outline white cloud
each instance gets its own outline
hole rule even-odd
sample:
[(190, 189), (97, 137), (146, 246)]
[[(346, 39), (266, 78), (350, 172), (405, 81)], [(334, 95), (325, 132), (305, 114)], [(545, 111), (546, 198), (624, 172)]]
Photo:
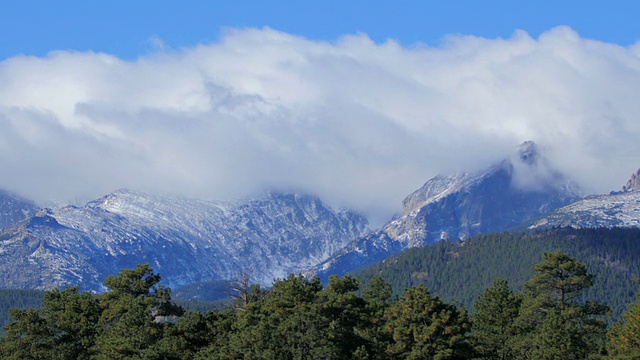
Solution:
[(345, 36), (332, 43), (313, 41), (268, 29), (228, 30), (219, 42), (181, 50), (162, 50), (130, 62), (106, 54), (58, 51), (43, 58), (17, 57), (0, 62), (0, 168), (3, 172), (0, 185), (41, 201), (96, 197), (118, 188), (125, 187), (215, 198), (233, 198), (272, 187), (301, 189), (319, 194), (335, 205), (355, 207), (383, 219), (400, 208), (402, 198), (437, 173), (477, 169), (507, 156), (521, 142), (534, 139), (551, 157), (549, 161), (595, 193), (618, 189), (640, 164), (640, 100), (640, 44), (627, 48), (582, 38), (569, 28), (559, 27), (534, 39), (519, 30), (510, 39), (487, 39), (469, 36), (451, 36), (440, 49), (419, 44), (406, 48), (392, 41), (376, 44), (363, 34)]

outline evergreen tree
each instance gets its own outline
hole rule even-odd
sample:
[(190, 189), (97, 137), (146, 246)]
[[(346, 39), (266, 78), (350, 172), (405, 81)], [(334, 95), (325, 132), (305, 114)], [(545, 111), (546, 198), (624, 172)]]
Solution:
[(637, 301), (630, 305), (628, 310), (624, 313), (621, 319), (613, 325), (608, 334), (607, 350), (612, 359), (640, 359), (640, 289), (636, 294)]
[(588, 273), (585, 265), (561, 252), (543, 253), (544, 261), (534, 266), (535, 276), (525, 284), (525, 295), (519, 316), (516, 322), (519, 327), (519, 333), (514, 342), (521, 357), (536, 359), (560, 359), (571, 354), (570, 358), (583, 359), (590, 355), (604, 354), (606, 327), (603, 317), (608, 314), (608, 307), (593, 302), (579, 303), (579, 297), (583, 291), (592, 285), (593, 276)]
[(588, 354), (585, 348), (580, 348), (585, 345), (579, 334), (573, 326), (555, 309), (551, 309), (546, 316), (541, 328), (534, 338), (535, 344), (532, 350), (530, 359), (549, 360), (569, 360), (586, 359)]
[(470, 355), (470, 347), (467, 341), (467, 334), (470, 329), (470, 322), (465, 310), (443, 302), (437, 297), (433, 297), (425, 287), (421, 285), (420, 286), (406, 290), (405, 295), (388, 309), (385, 318), (388, 322), (387, 329), (392, 336), (393, 342), (386, 352), (395, 358), (412, 359), (468, 359)]
[(312, 359), (315, 352), (325, 345), (327, 341), (327, 327), (323, 324), (318, 312), (317, 301), (322, 285), (318, 278), (306, 279), (301, 276), (290, 275), (287, 279), (276, 281), (264, 300), (250, 303), (239, 313), (236, 328), (230, 341), (232, 344), (230, 357), (256, 359)]
[(476, 300), (474, 307), (478, 312), (472, 316), (472, 337), (475, 350), (481, 358), (506, 360), (515, 357), (511, 348), (511, 340), (517, 333), (517, 328), (515, 322), (519, 314), (522, 299), (511, 291), (506, 280), (499, 279), (494, 282), (492, 286), (487, 289)]
[(10, 322), (11, 318), (9, 312), (12, 309), (16, 309), (41, 308), (44, 295), (44, 291), (20, 289), (0, 289), (0, 338), (5, 335), (4, 326)]
[[(183, 310), (170, 302), (170, 290), (160, 286), (156, 286), (160, 280), (160, 276), (154, 273), (152, 268), (147, 263), (138, 265), (136, 269), (123, 269), (118, 276), (108, 276), (104, 283), (110, 290), (100, 297), (100, 303), (103, 308), (99, 321), (99, 327), (100, 333), (92, 350), (96, 359), (125, 359), (145, 356), (149, 357), (157, 351), (152, 347), (163, 338), (164, 328), (171, 316), (181, 315)], [(154, 357), (161, 357), (160, 354)]]
[(362, 297), (365, 302), (364, 317), (364, 322), (358, 329), (358, 333), (366, 342), (365, 349), (368, 357), (372, 359), (387, 359), (386, 349), (390, 346), (392, 339), (390, 335), (385, 329), (386, 322), (384, 315), (390, 304), (389, 299), (392, 294), (392, 288), (385, 280), (378, 276), (374, 276), (363, 291)]
[(78, 287), (71, 287), (64, 290), (55, 289), (44, 293), (43, 307), (39, 310), (32, 309), (24, 310), (12, 310), (11, 315), (14, 319), (7, 327), (7, 336), (1, 350), (2, 358), (9, 359), (85, 359), (89, 357), (89, 348), (94, 343), (96, 336), (96, 327), (101, 309), (96, 299), (89, 293), (80, 293)]
[[(205, 315), (204, 320), (207, 326), (206, 344), (195, 354), (194, 359), (201, 360), (241, 358), (240, 352), (233, 348), (232, 339), (235, 332), (238, 331), (238, 322), (237, 313), (228, 309), (227, 311), (210, 311)], [(245, 358), (252, 358), (250, 355)]]
[(359, 283), (357, 279), (348, 275), (341, 278), (332, 275), (327, 286), (319, 295), (318, 304), (318, 309), (323, 322), (326, 322), (327, 331), (326, 335), (328, 340), (322, 355), (324, 357), (330, 358), (345, 359), (351, 358), (353, 353), (359, 348), (363, 346), (360, 356), (364, 356), (365, 352), (365, 340), (358, 334), (356, 330), (364, 325), (365, 318), (365, 301), (355, 293), (359, 290)]

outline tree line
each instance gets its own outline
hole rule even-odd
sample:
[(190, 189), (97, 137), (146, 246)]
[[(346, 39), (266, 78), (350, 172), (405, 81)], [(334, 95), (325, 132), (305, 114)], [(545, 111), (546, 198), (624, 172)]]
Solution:
[(543, 261), (533, 266), (533, 275), (526, 283), (522, 291), (512, 290), (506, 280), (497, 280), (477, 297), (474, 306), (477, 311), (471, 314), (455, 303), (448, 303), (435, 296), (423, 285), (408, 288), (401, 296), (392, 297), (392, 287), (380, 277), (375, 277), (361, 290), (357, 277), (331, 277), (326, 287), (317, 279), (293, 275), (277, 281), (267, 290), (242, 278), (231, 290), (235, 303), (231, 309), (202, 312), (186, 312), (172, 301), (170, 289), (159, 285), (160, 277), (148, 264), (138, 265), (136, 269), (125, 269), (115, 276), (109, 276), (104, 283), (108, 291), (99, 295), (80, 291), (78, 287), (47, 291), (40, 309), (11, 309), (12, 320), (6, 327), (6, 336), (0, 339), (0, 357), (4, 359), (628, 359), (640, 357), (640, 302), (632, 304), (622, 318), (611, 327), (607, 326), (608, 308), (596, 302), (581, 300), (581, 294), (593, 285), (593, 276), (582, 263), (558, 251), (544, 253)]

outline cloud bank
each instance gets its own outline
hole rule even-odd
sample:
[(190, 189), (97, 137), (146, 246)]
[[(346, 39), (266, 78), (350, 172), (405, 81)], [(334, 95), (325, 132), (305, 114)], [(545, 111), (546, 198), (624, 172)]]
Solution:
[(438, 49), (421, 44), (405, 48), (392, 40), (377, 44), (363, 34), (343, 36), (334, 42), (314, 41), (269, 29), (228, 30), (218, 42), (180, 50), (160, 48), (157, 52), (129, 62), (103, 53), (56, 51), (43, 58), (16, 57), (0, 62), (0, 186), (42, 202), (95, 198), (122, 187), (190, 196), (224, 199), (240, 197), (268, 189), (293, 189), (316, 193), (334, 205), (356, 208), (381, 221), (400, 209), (401, 199), (438, 173), (478, 169), (508, 156), (522, 141), (533, 140), (544, 150), (552, 164), (594, 193), (618, 189), (640, 165), (640, 44), (628, 48), (582, 38), (569, 28), (559, 26), (534, 39), (519, 30), (509, 39), (488, 39), (469, 36), (451, 36)]

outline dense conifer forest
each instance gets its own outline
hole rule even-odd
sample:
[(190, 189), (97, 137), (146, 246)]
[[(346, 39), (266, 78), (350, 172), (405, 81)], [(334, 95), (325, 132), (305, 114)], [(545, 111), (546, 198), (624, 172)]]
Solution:
[[(42, 303), (44, 292), (36, 290), (8, 289), (0, 289), (0, 326), (2, 327), (9, 322), (10, 318), (9, 311), (13, 308), (25, 309), (28, 308), (40, 308)], [(4, 329), (0, 328), (0, 337), (5, 334)]]
[[(331, 277), (325, 286), (319, 279), (293, 275), (276, 281), (269, 290), (252, 283), (246, 274), (226, 288), (233, 301), (229, 308), (205, 311), (187, 311), (172, 300), (171, 290), (160, 285), (160, 276), (146, 263), (107, 278), (104, 283), (108, 291), (102, 294), (83, 292), (76, 287), (46, 291), (40, 307), (10, 310), (12, 321), (5, 326), (6, 335), (0, 338), (0, 358), (7, 359), (629, 359), (640, 358), (640, 299), (631, 297), (619, 319), (613, 321), (608, 303), (594, 300), (597, 286), (625, 283), (638, 273), (629, 265), (635, 262), (637, 231), (607, 230), (586, 231), (556, 229), (549, 232), (529, 235), (497, 234), (477, 237), (463, 243), (445, 242), (429, 248), (423, 255), (410, 251), (361, 272), (366, 281), (363, 286), (356, 276)], [(432, 283), (442, 292), (471, 289), (477, 292), (468, 308), (433, 291), (428, 279), (441, 279)], [(512, 273), (523, 278), (520, 287), (503, 275)], [(391, 283), (385, 277), (406, 288), (395, 295)], [(405, 263), (407, 272), (392, 270)], [(526, 262), (535, 258), (535, 262), (526, 270)], [(612, 277), (599, 283), (598, 277)], [(628, 286), (634, 293), (637, 283)], [(503, 254), (491, 253), (500, 248)], [(418, 270), (408, 266), (422, 265)]]
[(543, 252), (559, 250), (586, 264), (588, 271), (595, 275), (593, 286), (582, 293), (582, 299), (602, 302), (611, 308), (614, 320), (618, 318), (633, 299), (637, 287), (632, 280), (640, 276), (640, 229), (613, 228), (589, 229), (560, 228), (531, 234), (521, 233), (496, 233), (477, 236), (463, 242), (455, 241), (444, 241), (432, 246), (410, 249), (373, 265), (352, 272), (365, 286), (373, 276), (380, 276), (392, 286), (395, 294), (401, 294), (405, 289), (422, 284), (446, 301), (462, 304), (472, 312), (475, 299), (497, 279), (507, 280), (513, 289), (522, 290), (525, 283), (533, 274), (533, 265), (541, 261)]

